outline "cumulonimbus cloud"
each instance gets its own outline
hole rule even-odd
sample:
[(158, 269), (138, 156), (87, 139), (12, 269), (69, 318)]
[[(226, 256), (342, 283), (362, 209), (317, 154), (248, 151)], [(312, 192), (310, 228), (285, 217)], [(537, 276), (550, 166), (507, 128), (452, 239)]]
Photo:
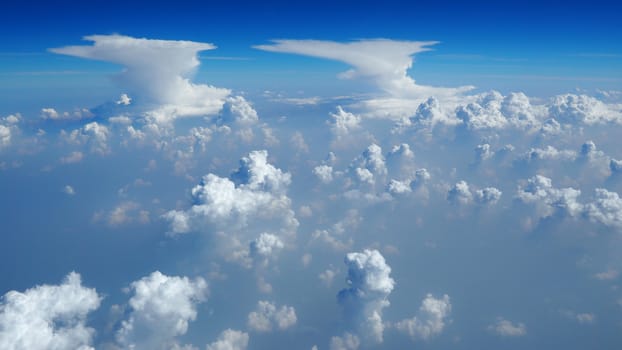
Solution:
[(49, 49), (54, 53), (115, 63), (124, 66), (124, 71), (118, 76), (118, 81), (134, 95), (140, 96), (145, 102), (155, 105), (154, 116), (163, 119), (179, 116), (187, 116), (213, 114), (220, 111), (230, 90), (203, 84), (195, 84), (190, 81), (192, 74), (200, 64), (196, 54), (201, 51), (216, 49), (214, 44), (189, 41), (175, 40), (158, 40), (142, 38), (135, 38), (116, 34), (114, 35), (97, 35), (85, 36), (83, 40), (92, 41), (93, 45), (68, 46)]
[(351, 65), (353, 68), (340, 74), (340, 78), (363, 78), (371, 80), (376, 86), (393, 97), (402, 98), (414, 98), (433, 95), (453, 95), (457, 93), (470, 90), (472, 87), (450, 88), (438, 88), (419, 85), (406, 73), (413, 65), (413, 55), (430, 50), (429, 46), (436, 45), (437, 41), (403, 41), (384, 39), (370, 39), (347, 42), (342, 42), (315, 40), (273, 40), (271, 44), (253, 46), (257, 49), (274, 52), (297, 54), (340, 61)]

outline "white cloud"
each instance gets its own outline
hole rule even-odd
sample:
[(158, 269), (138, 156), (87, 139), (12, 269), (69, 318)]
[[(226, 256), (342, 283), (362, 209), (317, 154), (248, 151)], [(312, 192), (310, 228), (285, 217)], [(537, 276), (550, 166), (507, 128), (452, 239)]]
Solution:
[(290, 144), (292, 145), (293, 149), (297, 151), (298, 152), (305, 153), (309, 153), (309, 147), (307, 143), (305, 141), (303, 134), (299, 131), (295, 131), (290, 140)]
[(323, 242), (334, 250), (341, 251), (348, 249), (352, 245), (353, 240), (350, 236), (351, 233), (356, 230), (362, 219), (358, 211), (354, 209), (350, 209), (343, 218), (338, 221), (328, 229), (319, 229), (314, 231), (312, 235), (312, 240), (317, 240)]
[(267, 233), (261, 233), (257, 239), (253, 240), (250, 244), (249, 248), (251, 256), (257, 259), (262, 259), (266, 262), (270, 259), (274, 259), (276, 256), (285, 246), (282, 240), (277, 236), (273, 234)]
[(330, 287), (335, 277), (339, 272), (339, 270), (329, 268), (319, 274), (318, 277), (327, 287)]
[(622, 198), (615, 192), (611, 192), (602, 188), (597, 188), (595, 191), (595, 201), (587, 204), (585, 208), (585, 215), (592, 221), (600, 223), (604, 225), (622, 230)]
[[(281, 240), (294, 235), (298, 226), (298, 222), (291, 207), (291, 200), (286, 196), (286, 191), (291, 181), (291, 175), (269, 164), (267, 151), (253, 151), (248, 156), (241, 159), (239, 169), (228, 178), (222, 178), (212, 174), (205, 175), (200, 184), (194, 187), (191, 192), (193, 205), (188, 210), (173, 210), (165, 214), (164, 218), (169, 221), (172, 234), (180, 234), (192, 231), (201, 231), (209, 227), (219, 230), (227, 230), (227, 238), (248, 243), (261, 233), (261, 227), (273, 230), (274, 226), (265, 226), (271, 222), (280, 226), (280, 231), (273, 233), (278, 235)], [(231, 253), (226, 250), (225, 254)], [(264, 226), (259, 225), (263, 222)]]
[(332, 337), (330, 343), (330, 350), (354, 350), (359, 349), (360, 343), (359, 337), (353, 334), (349, 333), (345, 333), (344, 335), (340, 337), (336, 336)]
[(43, 108), (41, 111), (41, 118), (47, 120), (79, 120), (93, 118), (95, 115), (89, 110), (84, 108), (80, 109), (76, 108), (73, 112), (68, 112), (58, 113), (55, 109), (51, 108)]
[(8, 127), (0, 124), (0, 149), (7, 147), (11, 144), (11, 129)]
[(435, 88), (417, 85), (413, 79), (407, 75), (407, 70), (412, 67), (413, 55), (429, 50), (428, 46), (438, 43), (433, 41), (422, 42), (414, 41), (400, 41), (384, 39), (377, 39), (373, 40), (362, 40), (343, 43), (330, 41), (310, 40), (273, 40), (272, 44), (254, 46), (258, 49), (275, 52), (298, 54), (341, 61), (354, 67), (340, 74), (340, 78), (348, 79), (361, 78), (370, 80), (380, 89), (395, 97), (427, 97), (431, 95), (455, 94), (459, 89)]
[(450, 203), (455, 204), (461, 204), (463, 205), (468, 204), (472, 201), (473, 197), (468, 184), (464, 181), (458, 181), (447, 193), (447, 199)]
[(385, 158), (382, 154), (382, 149), (378, 144), (373, 143), (366, 148), (361, 155), (354, 159), (350, 166), (350, 171), (353, 172), (356, 180), (361, 183), (366, 183), (373, 186), (376, 183), (384, 183), (388, 172), (385, 162)]
[(597, 279), (600, 280), (614, 280), (619, 276), (619, 272), (617, 270), (613, 269), (607, 269), (609, 270), (603, 272), (597, 273), (593, 276)]
[(206, 346), (206, 350), (244, 350), (247, 348), (249, 340), (249, 336), (247, 333), (231, 329), (227, 329), (221, 333), (216, 341)]
[(561, 160), (572, 161), (576, 159), (577, 155), (576, 151), (568, 150), (559, 150), (552, 146), (549, 145), (544, 148), (533, 148), (531, 149), (523, 155), (523, 159), (527, 161), (544, 160)]
[(41, 109), (41, 117), (44, 119), (49, 119), (53, 120), (60, 119), (60, 116), (58, 112), (53, 108), (45, 108)]
[(344, 261), (348, 269), (347, 282), (349, 287), (340, 291), (337, 299), (344, 309), (346, 317), (356, 325), (358, 334), (380, 344), (383, 340), (383, 333), (385, 326), (382, 320), (382, 310), (389, 305), (388, 297), (394, 288), (395, 282), (390, 276), (391, 268), (387, 265), (383, 256), (376, 250), (365, 250), (361, 252), (348, 253)]
[(9, 147), (17, 134), (19, 134), (20, 130), (18, 126), (22, 119), (21, 115), (19, 113), (13, 114), (6, 117), (0, 118), (0, 150)]
[(590, 313), (580, 313), (576, 315), (576, 319), (579, 323), (586, 324), (590, 324), (595, 322), (596, 318), (596, 317), (594, 314)]
[(313, 170), (313, 174), (316, 175), (319, 180), (323, 183), (327, 184), (333, 181), (333, 169), (331, 166), (327, 165), (318, 165), (320, 166), (316, 166)]
[(488, 143), (484, 143), (486, 144), (477, 145), (475, 149), (476, 155), (476, 159), (481, 162), (482, 161), (492, 158), (493, 155), (494, 157), (494, 151), (492, 151), (490, 146)]
[(503, 318), (499, 317), (496, 322), (488, 327), (488, 330), (492, 331), (498, 335), (508, 337), (517, 337), (526, 335), (527, 332), (526, 327), (523, 323), (513, 323)]
[(549, 217), (556, 213), (565, 214), (571, 216), (575, 216), (583, 211), (583, 205), (577, 201), (582, 191), (571, 188), (563, 188), (559, 189), (553, 187), (551, 179), (541, 175), (537, 175), (527, 180), (526, 186), (519, 186), (517, 196), (522, 202), (535, 204), (539, 217), (544, 218)]
[(329, 123), (331, 131), (335, 137), (338, 141), (342, 140), (352, 133), (354, 131), (361, 129), (361, 118), (353, 113), (347, 112), (340, 106), (337, 106), (337, 113), (329, 113), (332, 119), (332, 123)]
[(493, 205), (497, 203), (500, 199), (503, 193), (498, 189), (494, 187), (488, 187), (486, 188), (475, 191), (475, 199), (478, 203), (486, 205)]
[(186, 277), (168, 276), (156, 271), (149, 275), (131, 283), (130, 288), (134, 293), (129, 301), (130, 312), (127, 320), (123, 321), (116, 335), (118, 341), (121, 345), (134, 349), (169, 349), (175, 342), (175, 337), (185, 334), (188, 328), (188, 323), (195, 320), (197, 315), (197, 304), (204, 301), (207, 296), (207, 283), (200, 276), (193, 281)]
[(226, 98), (226, 103), (223, 110), (222, 117), (225, 122), (235, 123), (240, 126), (247, 127), (257, 123), (259, 119), (257, 112), (245, 98), (241, 96), (234, 96)]
[(106, 217), (106, 221), (109, 226), (115, 227), (132, 223), (136, 222), (143, 223), (147, 223), (150, 221), (149, 216), (149, 212), (145, 210), (140, 210), (141, 206), (137, 203), (132, 201), (126, 201), (119, 204), (108, 213)]
[(475, 102), (470, 103), (464, 106), (460, 106), (457, 111), (457, 117), (464, 122), (468, 128), (477, 130), (482, 129), (501, 129), (506, 127), (509, 123), (500, 110), (503, 97), (498, 92), (494, 91), (487, 94), (483, 95)]
[(91, 122), (78, 129), (75, 129), (68, 133), (63, 130), (61, 132), (61, 136), (66, 142), (81, 145), (86, 145), (90, 148), (91, 152), (98, 153), (103, 155), (109, 152), (108, 141), (110, 133), (108, 128), (104, 125), (96, 122)]
[(582, 144), (580, 152), (581, 156), (591, 160), (604, 157), (604, 152), (597, 150), (597, 148), (594, 142), (590, 140)]
[(412, 192), (411, 186), (410, 185), (411, 181), (400, 181), (393, 179), (392, 178), (387, 186), (387, 191), (392, 194), (395, 195), (404, 194)]
[(95, 290), (82, 286), (80, 274), (71, 272), (60, 285), (42, 285), (29, 289), (24, 292), (11, 291), (5, 294), (0, 303), (0, 348), (18, 350), (42, 350), (47, 349), (70, 350), (76, 349), (83, 350), (90, 350), (93, 336), (95, 331), (86, 326), (86, 316), (99, 307), (101, 299)]
[(440, 102), (435, 96), (430, 97), (419, 105), (414, 115), (408, 120), (412, 125), (417, 126), (429, 127), (433, 128), (438, 124), (454, 126), (462, 123), (462, 120), (458, 119), (452, 109), (447, 110), (442, 106)]
[(611, 122), (622, 123), (622, 110), (614, 105), (606, 104), (596, 98), (585, 95), (564, 94), (553, 98), (548, 107), (549, 114), (554, 118), (564, 123), (568, 123), (574, 125), (578, 123), (586, 124), (590, 125)]
[(201, 51), (215, 49), (213, 44), (188, 41), (156, 40), (118, 35), (91, 35), (83, 38), (88, 41), (92, 41), (93, 45), (83, 46), (69, 46), (51, 49), (55, 53), (105, 61), (122, 65), (126, 68), (118, 77), (118, 81), (134, 95), (140, 96), (146, 103), (154, 103), (160, 106), (148, 113), (149, 117), (158, 122), (168, 122), (177, 117), (215, 114), (220, 111), (230, 91), (203, 84), (193, 84), (189, 78), (199, 65), (197, 53)]
[(67, 185), (63, 188), (63, 192), (68, 195), (71, 196), (75, 195), (75, 191), (73, 187), (69, 185)]
[(126, 106), (130, 105), (132, 100), (126, 93), (120, 95), (119, 100), (116, 101), (116, 104)]
[(447, 319), (451, 312), (451, 305), (449, 296), (445, 295), (441, 298), (435, 298), (429, 293), (422, 303), (416, 316), (410, 319), (406, 319), (396, 323), (395, 326), (398, 330), (406, 333), (414, 340), (423, 339), (428, 340), (442, 332), (446, 325)]
[(69, 164), (78, 163), (82, 160), (84, 156), (82, 152), (76, 151), (74, 151), (68, 155), (60, 158), (60, 162), (63, 164)]
[(253, 330), (259, 332), (267, 332), (272, 331), (274, 327), (283, 330), (289, 328), (296, 324), (297, 318), (294, 307), (284, 305), (277, 307), (273, 302), (263, 301), (259, 301), (256, 310), (250, 313), (249, 313), (247, 322), (249, 327)]

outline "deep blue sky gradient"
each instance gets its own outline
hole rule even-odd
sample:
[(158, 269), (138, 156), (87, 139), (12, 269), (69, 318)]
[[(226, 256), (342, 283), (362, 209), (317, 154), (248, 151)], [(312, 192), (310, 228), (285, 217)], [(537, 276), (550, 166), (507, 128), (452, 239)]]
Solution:
[(97, 1), (80, 2), (66, 1), (44, 2), (12, 1), (0, 10), (0, 90), (4, 113), (13, 112), (27, 101), (36, 102), (38, 110), (48, 101), (77, 107), (78, 101), (96, 103), (119, 93), (107, 77), (120, 69), (109, 64), (59, 56), (46, 52), (48, 48), (81, 43), (84, 35), (117, 33), (139, 37), (210, 42), (218, 46), (217, 50), (205, 52), (202, 56), (233, 59), (203, 60), (198, 80), (220, 86), (249, 91), (288, 90), (310, 95), (340, 86), (334, 75), (346, 69), (344, 64), (303, 57), (261, 52), (250, 47), (277, 38), (348, 40), (360, 38), (385, 38), (411, 40), (436, 40), (442, 42), (431, 51), (418, 55), (411, 73), (419, 83), (433, 85), (474, 85), (484, 90), (497, 89), (503, 92), (522, 90), (533, 96), (545, 97), (578, 89), (622, 89), (622, 5), (612, 1), (569, 2), (531, 1), (498, 2), (494, 1), (459, 2), (363, 1), (316, 1), (309, 3), (274, 1), (251, 2), (237, 1), (218, 2), (208, 1), (144, 2)]

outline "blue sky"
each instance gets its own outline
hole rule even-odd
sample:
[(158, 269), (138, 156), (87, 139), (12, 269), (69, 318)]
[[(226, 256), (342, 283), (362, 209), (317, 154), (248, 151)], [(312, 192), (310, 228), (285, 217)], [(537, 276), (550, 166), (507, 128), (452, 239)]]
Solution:
[(207, 350), (285, 349), (335, 350), (420, 348), (425, 349), (616, 349), (622, 346), (622, 58), (622, 10), (616, 2), (556, 3), (544, 1), (519, 3), (374, 1), (308, 2), (43, 2), (15, 1), (2, 6), (0, 17), (0, 349)]
[[(571, 3), (523, 2), (519, 4), (491, 2), (442, 2), (437, 4), (391, 1), (379, 3), (371, 1), (301, 4), (282, 2), (243, 3), (181, 2), (173, 6), (164, 1), (154, 4), (107, 2), (63, 2), (51, 4), (25, 1), (7, 4), (0, 18), (4, 25), (0, 31), (3, 47), (0, 56), (0, 88), (3, 92), (5, 106), (22, 97), (26, 90), (43, 98), (58, 91), (60, 85), (73, 95), (113, 94), (105, 75), (116, 70), (116, 66), (59, 57), (46, 52), (48, 48), (80, 42), (83, 35), (118, 33), (131, 36), (194, 40), (214, 43), (220, 48), (205, 55), (238, 60), (208, 60), (201, 68), (201, 80), (250, 91), (268, 89), (265, 73), (270, 72), (272, 81), (290, 89), (307, 90), (312, 88), (298, 83), (288, 71), (325, 78), (340, 71), (341, 65), (295, 57), (259, 53), (250, 47), (271, 39), (288, 38), (346, 40), (365, 38), (381, 38), (440, 41), (433, 51), (418, 55), (412, 73), (418, 81), (434, 85), (475, 85), (485, 90), (494, 88), (505, 91), (522, 90), (542, 97), (575, 89), (615, 88), (621, 84), (621, 29), (617, 19), (619, 5), (614, 2)], [(317, 84), (326, 84), (319, 90), (326, 90), (328, 79), (318, 79)]]

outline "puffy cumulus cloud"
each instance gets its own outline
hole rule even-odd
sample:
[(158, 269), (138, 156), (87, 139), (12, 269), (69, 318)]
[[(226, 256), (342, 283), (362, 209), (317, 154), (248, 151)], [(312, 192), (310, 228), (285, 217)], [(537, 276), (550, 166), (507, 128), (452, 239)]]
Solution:
[(503, 318), (499, 317), (496, 322), (488, 326), (488, 330), (500, 336), (509, 337), (516, 337), (523, 336), (527, 334), (527, 330), (525, 324), (521, 323), (514, 323)]
[(280, 330), (284, 330), (289, 328), (296, 324), (297, 318), (294, 307), (283, 305), (279, 307), (272, 302), (266, 301), (259, 301), (255, 311), (249, 313), (247, 321), (249, 328), (258, 332), (268, 332), (276, 328)]
[(415, 169), (414, 153), (406, 142), (393, 146), (385, 156), (381, 147), (377, 143), (372, 143), (359, 155), (355, 157), (344, 170), (335, 170), (332, 166), (322, 165), (315, 168), (314, 172), (320, 179), (333, 181), (342, 180), (342, 184), (345, 191), (343, 194), (344, 198), (366, 204), (374, 204), (392, 200), (392, 196), (403, 196), (413, 192), (420, 194), (425, 192), (424, 184), (430, 177), (426, 169)]
[(330, 113), (331, 118), (331, 122), (329, 123), (331, 131), (337, 140), (341, 140), (346, 137), (354, 131), (361, 129), (361, 118), (353, 113), (347, 112), (340, 106), (337, 106), (337, 113)]
[(378, 144), (373, 143), (366, 148), (361, 155), (354, 159), (350, 166), (350, 171), (353, 175), (355, 181), (359, 183), (368, 184), (372, 186), (378, 182), (382, 183), (386, 178), (388, 171), (385, 163), (385, 159), (382, 153), (382, 149)]
[(313, 232), (312, 237), (312, 241), (318, 241), (325, 244), (334, 250), (338, 251), (342, 251), (350, 248), (353, 243), (353, 239), (349, 234), (356, 229), (362, 220), (362, 218), (357, 210), (351, 209), (346, 213), (345, 217), (338, 221), (328, 229), (319, 229)]
[(601, 151), (597, 149), (596, 144), (592, 141), (591, 140), (586, 142), (581, 145), (580, 154), (581, 156), (590, 160), (594, 160), (598, 158), (604, 157), (604, 152)]
[(536, 206), (539, 217), (544, 218), (549, 217), (556, 213), (563, 215), (575, 216), (583, 211), (583, 205), (577, 201), (582, 191), (571, 188), (563, 188), (559, 189), (553, 187), (551, 179), (541, 175), (537, 175), (527, 180), (525, 186), (519, 186), (517, 198), (523, 202), (533, 204)]
[(47, 120), (75, 120), (90, 119), (96, 116), (89, 110), (85, 108), (80, 109), (76, 109), (72, 112), (65, 112), (59, 113), (53, 108), (42, 108), (41, 111), (41, 118)]
[(500, 199), (502, 195), (502, 191), (494, 187), (488, 187), (486, 188), (480, 189), (475, 192), (475, 198), (476, 202), (481, 204), (488, 205), (493, 205), (497, 203)]
[(249, 340), (249, 336), (247, 333), (231, 329), (227, 329), (221, 333), (216, 341), (206, 346), (206, 350), (244, 350), (247, 348)]
[(11, 144), (11, 130), (9, 127), (0, 124), (0, 149), (7, 147)]
[(467, 128), (475, 130), (488, 129), (501, 129), (509, 127), (513, 127), (523, 129), (532, 129), (540, 125), (540, 119), (543, 111), (539, 108), (532, 106), (527, 96), (521, 93), (512, 93), (506, 96), (501, 95), (498, 91), (491, 91), (491, 92), (479, 95), (476, 100), (466, 105), (459, 106), (456, 111), (456, 116), (463, 121)]
[(21, 122), (22, 118), (20, 114), (13, 114), (6, 117), (0, 118), (0, 150), (7, 147), (11, 145), (13, 137), (19, 132), (18, 124)]
[(196, 305), (206, 299), (208, 287), (204, 279), (199, 277), (193, 280), (186, 277), (168, 276), (156, 271), (149, 275), (131, 283), (130, 288), (133, 294), (129, 301), (130, 309), (128, 319), (123, 321), (116, 335), (117, 341), (124, 347), (135, 349), (168, 349), (176, 344), (175, 337), (182, 335), (187, 332), (189, 322), (195, 320), (197, 315)]
[(387, 192), (388, 192), (393, 195), (397, 195), (406, 194), (412, 192), (411, 186), (410, 185), (410, 181), (400, 181), (393, 179), (391, 179), (388, 184), (387, 187)]
[(226, 99), (225, 105), (223, 109), (222, 116), (223, 121), (230, 123), (235, 123), (244, 126), (249, 126), (258, 122), (259, 118), (256, 110), (252, 107), (251, 103), (241, 96), (234, 96)]
[(291, 174), (283, 172), (267, 162), (268, 154), (265, 150), (262, 151), (254, 151), (249, 153), (248, 157), (243, 157), (240, 161), (240, 166), (237, 171), (232, 174), (232, 179), (239, 185), (255, 191), (260, 190), (272, 192), (280, 194), (285, 193), (291, 182)]
[(585, 206), (585, 215), (592, 221), (597, 222), (606, 226), (622, 230), (622, 198), (615, 192), (611, 192), (602, 188), (595, 189), (595, 196), (594, 201)]
[(492, 92), (491, 94), (485, 95), (476, 102), (472, 102), (465, 106), (460, 106), (457, 112), (457, 116), (468, 128), (477, 130), (482, 129), (500, 129), (506, 127), (509, 123), (500, 110), (500, 104), (502, 97), (498, 92)]
[(42, 285), (29, 289), (24, 292), (12, 291), (5, 294), (0, 302), (0, 348), (4, 349), (23, 350), (53, 349), (64, 350), (77, 349), (81, 350), (94, 349), (91, 344), (94, 333), (93, 329), (86, 326), (86, 316), (99, 307), (101, 299), (95, 290), (82, 286), (80, 275), (72, 271), (60, 285)]
[(120, 95), (119, 100), (116, 101), (116, 104), (126, 106), (130, 105), (132, 100), (127, 94), (124, 93)]
[(617, 174), (622, 174), (622, 160), (611, 159), (609, 165), (610, 170), (612, 175)]
[(459, 181), (448, 190), (447, 195), (447, 199), (450, 203), (455, 204), (463, 204), (461, 205), (469, 204), (473, 198), (473, 194), (472, 194), (468, 184), (464, 181)]
[(313, 173), (322, 183), (327, 184), (333, 181), (333, 170), (332, 166), (328, 165), (318, 165), (320, 166), (316, 166), (313, 170)]
[(411, 177), (414, 170), (414, 153), (411, 149), (410, 145), (406, 143), (402, 143), (394, 146), (388, 153), (386, 157), (386, 165), (388, 173), (393, 177), (401, 178), (402, 179)]
[(390, 276), (391, 270), (384, 258), (377, 250), (365, 250), (361, 252), (348, 253), (344, 260), (348, 270), (347, 278), (348, 288), (342, 289), (338, 295), (338, 301), (343, 306), (346, 317), (356, 325), (359, 335), (364, 336), (378, 343), (383, 342), (383, 334), (385, 326), (382, 319), (382, 310), (389, 305), (388, 297), (394, 288), (395, 282)]
[(414, 176), (411, 183), (411, 187), (417, 189), (415, 188), (419, 188), (422, 186), (428, 181), (432, 178), (429, 172), (425, 168), (421, 168), (416, 170)]
[(276, 256), (285, 246), (282, 240), (277, 236), (273, 234), (267, 233), (261, 233), (258, 238), (252, 241), (249, 246), (250, 256), (257, 260), (263, 261), (264, 266), (270, 259), (274, 259)]
[(462, 180), (453, 185), (447, 192), (447, 199), (451, 204), (458, 205), (465, 205), (473, 203), (481, 205), (494, 205), (500, 200), (502, 193), (500, 190), (494, 187), (490, 187), (474, 190), (467, 182)]
[(406, 97), (427, 97), (433, 95), (452, 95), (470, 89), (470, 87), (460, 89), (438, 88), (417, 85), (413, 79), (407, 75), (407, 71), (412, 67), (413, 55), (429, 50), (428, 47), (437, 43), (432, 41), (423, 42), (413, 41), (400, 41), (384, 39), (377, 39), (373, 40), (361, 40), (344, 43), (340, 42), (313, 40), (273, 40), (271, 44), (254, 46), (255, 48), (272, 52), (291, 53), (340, 61), (350, 65), (354, 68), (340, 74), (340, 77), (346, 79), (361, 78), (370, 80), (380, 89), (392, 96), (401, 98)]
[[(144, 224), (150, 222), (149, 212), (145, 210), (141, 210), (141, 206), (137, 203), (132, 201), (126, 201), (119, 204), (108, 213), (105, 218), (107, 224), (113, 227), (116, 227), (136, 222)], [(101, 215), (101, 213), (97, 213), (95, 218), (98, 219)]]
[(495, 153), (491, 148), (490, 144), (486, 143), (478, 145), (475, 147), (476, 159), (477, 162), (481, 162), (489, 159), (493, 157)]
[(622, 109), (619, 105), (611, 104), (607, 104), (595, 98), (585, 95), (566, 94), (555, 96), (550, 102), (548, 106), (548, 111), (551, 116), (563, 123), (574, 124), (580, 123), (589, 125), (594, 124), (599, 124), (611, 122), (622, 123)]
[(446, 325), (447, 319), (451, 312), (451, 305), (449, 296), (445, 295), (441, 298), (435, 298), (429, 293), (422, 303), (416, 316), (410, 319), (406, 319), (396, 323), (394, 328), (406, 333), (414, 340), (428, 340), (442, 332)]
[(157, 122), (167, 122), (177, 117), (215, 114), (219, 112), (231, 92), (227, 89), (223, 89), (203, 84), (193, 84), (189, 78), (199, 65), (197, 54), (201, 51), (215, 49), (213, 44), (188, 41), (158, 40), (117, 35), (91, 35), (83, 38), (94, 43), (92, 45), (78, 46), (69, 46), (50, 49), (51, 52), (67, 55), (116, 63), (125, 67), (124, 71), (118, 75), (118, 79), (132, 94), (138, 96), (148, 104), (155, 104), (159, 106), (147, 114)]
[(110, 136), (110, 131), (105, 125), (95, 122), (91, 122), (78, 129), (75, 129), (69, 132), (61, 130), (61, 137), (67, 142), (71, 144), (82, 145), (86, 145), (93, 153), (105, 154), (109, 152), (108, 140)]
[(191, 232), (205, 232), (214, 242), (210, 246), (214, 253), (228, 261), (237, 263), (249, 269), (254, 261), (263, 266), (276, 257), (278, 251), (293, 242), (299, 223), (291, 206), (291, 201), (286, 192), (291, 180), (291, 175), (276, 168), (267, 161), (267, 151), (254, 151), (240, 161), (240, 167), (228, 179), (212, 174), (205, 175), (200, 183), (191, 190), (192, 206), (185, 210), (173, 210), (164, 214), (163, 218), (169, 222), (170, 228), (169, 234), (175, 235)]
[(418, 127), (427, 127), (432, 128), (439, 124), (444, 125), (454, 126), (462, 123), (463, 121), (457, 118), (455, 114), (451, 108), (448, 110), (442, 106), (440, 102), (436, 97), (432, 96), (420, 104), (417, 108), (413, 116), (408, 119), (408, 124)]
[(576, 151), (568, 150), (559, 150), (552, 146), (549, 145), (544, 148), (532, 148), (522, 156), (522, 160), (529, 162), (533, 161), (542, 160), (553, 160), (572, 161), (576, 159), (577, 155)]
[(286, 191), (291, 181), (291, 175), (276, 168), (267, 162), (268, 152), (264, 151), (252, 151), (247, 157), (242, 158), (239, 169), (228, 178), (222, 178), (212, 174), (205, 175), (200, 183), (191, 190), (193, 206), (186, 211), (171, 211), (163, 216), (171, 222), (171, 231), (174, 235), (200, 229), (206, 224), (214, 225), (220, 228), (240, 228), (247, 227), (250, 220), (254, 218), (282, 218), (285, 232), (291, 233), (295, 232), (298, 223), (291, 208), (291, 201), (286, 195)]
[(330, 342), (329, 349), (332, 350), (354, 350), (358, 349), (360, 345), (360, 341), (359, 337), (351, 333), (346, 332), (343, 336), (336, 336), (332, 337)]
[(55, 109), (51, 108), (44, 108), (42, 109), (41, 110), (41, 118), (46, 119), (51, 119), (53, 120), (60, 119), (60, 115), (59, 114)]

